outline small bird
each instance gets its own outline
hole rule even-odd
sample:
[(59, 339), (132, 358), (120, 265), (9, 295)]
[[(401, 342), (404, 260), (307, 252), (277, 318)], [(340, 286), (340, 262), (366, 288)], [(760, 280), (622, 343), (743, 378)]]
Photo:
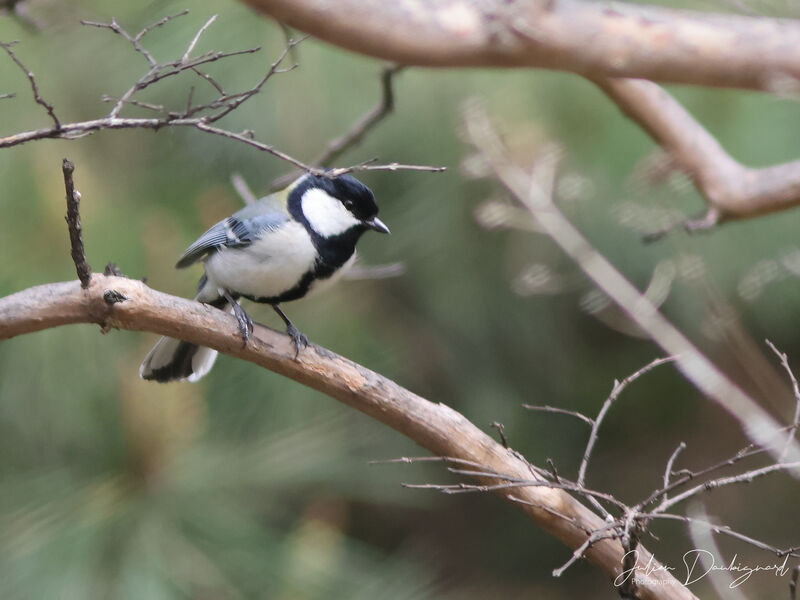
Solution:
[[(343, 175), (336, 178), (306, 174), (282, 191), (263, 198), (214, 225), (187, 248), (176, 264), (176, 268), (184, 268), (203, 260), (205, 272), (198, 284), (196, 300), (235, 314), (245, 345), (253, 328), (253, 323), (238, 302), (239, 298), (270, 304), (286, 325), (286, 332), (294, 342), (296, 356), (307, 341), (279, 307), (281, 303), (299, 299), (331, 285), (355, 263), (355, 245), (366, 230), (389, 234), (389, 228), (377, 217), (378, 209), (372, 191), (351, 175)], [(179, 380), (197, 381), (211, 369), (217, 356), (216, 350), (162, 336), (140, 365), (139, 374), (143, 379), (164, 382)]]

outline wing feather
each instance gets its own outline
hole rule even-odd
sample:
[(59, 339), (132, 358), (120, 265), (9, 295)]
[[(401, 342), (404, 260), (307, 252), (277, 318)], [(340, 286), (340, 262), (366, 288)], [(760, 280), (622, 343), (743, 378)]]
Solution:
[(263, 231), (268, 229), (274, 230), (290, 220), (288, 213), (277, 204), (273, 198), (267, 197), (252, 205), (246, 207), (232, 216), (217, 223), (208, 230), (187, 248), (176, 264), (176, 268), (183, 268), (191, 265), (222, 247), (231, 248), (237, 248), (246, 247), (256, 240)]

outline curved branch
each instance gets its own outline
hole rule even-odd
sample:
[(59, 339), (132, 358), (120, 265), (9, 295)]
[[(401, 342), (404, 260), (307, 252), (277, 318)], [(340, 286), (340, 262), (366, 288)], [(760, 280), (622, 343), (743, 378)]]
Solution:
[(517, 67), (526, 66), (569, 71), (588, 76), (629, 77), (668, 82), (771, 90), (780, 88), (800, 77), (800, 25), (797, 21), (715, 14), (582, 0), (530, 0), (514, 2), (499, 0), (394, 0), (244, 0), (248, 4), (290, 26), (352, 51), (407, 65), (446, 67), (469, 66)]
[(667, 152), (680, 168), (691, 177), (699, 191), (704, 195), (715, 218), (708, 220), (710, 226), (721, 220), (740, 219), (781, 211), (800, 204), (800, 160), (763, 168), (749, 168), (739, 163), (728, 154), (711, 134), (701, 125), (665, 90), (656, 84), (643, 80), (592, 78), (593, 82), (605, 92), (627, 116), (639, 125)]
[[(145, 331), (176, 337), (207, 346), (254, 363), (322, 392), (384, 423), (435, 454), (473, 462), (484, 466), (486, 471), (524, 480), (537, 479), (533, 469), (511, 450), (502, 447), (459, 413), (444, 405), (429, 402), (376, 373), (312, 344), (295, 360), (293, 343), (284, 335), (259, 325), (244, 348), (235, 319), (226, 313), (196, 302), (154, 291), (138, 280), (94, 274), (87, 289), (82, 290), (78, 281), (49, 284), (28, 289), (0, 300), (0, 340), (70, 323), (96, 323), (103, 327)], [(518, 506), (540, 527), (572, 549), (581, 547), (591, 533), (605, 525), (600, 518), (564, 491), (543, 486), (514, 488), (498, 490), (498, 494)], [(639, 586), (640, 597), (651, 599), (689, 599), (695, 597), (664, 569), (655, 569)], [(622, 569), (623, 548), (617, 541), (597, 540), (586, 552), (587, 559), (599, 567), (611, 578), (617, 577)], [(496, 484), (504, 480), (483, 476), (475, 478), (484, 485)], [(651, 555), (640, 549), (640, 568), (644, 571)]]

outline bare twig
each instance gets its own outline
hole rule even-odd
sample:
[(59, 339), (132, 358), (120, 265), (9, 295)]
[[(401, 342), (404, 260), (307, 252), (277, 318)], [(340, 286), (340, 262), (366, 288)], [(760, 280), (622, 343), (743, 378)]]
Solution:
[[(786, 443), (787, 449), (794, 439), (797, 430), (800, 425), (800, 388), (797, 380), (788, 362), (788, 358), (786, 354), (779, 351), (769, 339), (764, 340), (780, 360), (783, 367), (790, 379), (795, 401), (795, 407), (792, 422), (790, 426)], [(785, 455), (783, 453), (779, 459), (783, 459)]]
[(372, 460), (367, 463), (371, 465), (382, 464), (395, 464), (400, 463), (407, 464), (411, 464), (423, 462), (442, 462), (448, 464), (455, 464), (465, 466), (473, 467), (480, 470), (487, 471), (491, 471), (486, 465), (474, 461), (462, 459), (450, 456), (420, 456), (418, 457), (402, 457), (390, 459), (376, 460)]
[[(663, 488), (668, 489), (670, 485), (670, 480), (674, 463), (678, 456), (686, 447), (686, 443), (682, 441), (673, 452), (667, 462), (663, 478)], [(668, 497), (668, 493), (664, 492), (662, 497), (666, 500)]]
[(525, 409), (542, 412), (547, 412), (557, 414), (563, 414), (577, 418), (593, 427), (595, 421), (579, 412), (564, 409), (547, 405), (545, 406), (537, 406), (526, 404), (522, 405)]
[(214, 14), (216, 15), (211, 16), (197, 32), (189, 44), (186, 50), (181, 59), (181, 63), (185, 63), (189, 60), (190, 56), (203, 33), (210, 27), (217, 18), (218, 15)]
[(505, 449), (509, 447), (504, 431), (504, 425), (499, 422), (495, 421), (491, 423), (491, 427), (497, 430), (499, 436), (502, 444)]
[[(0, 43), (11, 58), (25, 73), (31, 84), (36, 102), (45, 107), (54, 123), (52, 127), (22, 132), (0, 138), (0, 149), (42, 139), (73, 139), (103, 130), (136, 128), (158, 130), (165, 127), (187, 127), (247, 144), (287, 162), (300, 170), (327, 177), (335, 177), (355, 171), (398, 170), (442, 171), (442, 167), (394, 163), (382, 164), (363, 163), (329, 170), (310, 166), (267, 144), (256, 140), (253, 131), (232, 132), (215, 124), (261, 91), (268, 80), (276, 74), (292, 70), (294, 66), (284, 69), (280, 66), (293, 47), (305, 39), (291, 40), (259, 81), (252, 87), (242, 92), (226, 93), (218, 82), (197, 68), (203, 65), (237, 56), (259, 52), (259, 47), (226, 52), (212, 51), (196, 56), (191, 55), (202, 35), (215, 20), (210, 19), (197, 31), (181, 56), (171, 61), (160, 63), (141, 43), (142, 38), (153, 29), (188, 13), (184, 11), (164, 18), (146, 27), (133, 36), (113, 19), (109, 23), (84, 21), (83, 25), (110, 30), (130, 43), (134, 50), (145, 58), (149, 66), (148, 71), (115, 100), (106, 94), (103, 99), (114, 101), (108, 114), (101, 118), (73, 123), (61, 123), (55, 114), (54, 108), (42, 98), (33, 75), (18, 59), (11, 48), (12, 44)], [(163, 80), (187, 71), (196, 73), (212, 85), (219, 94), (217, 98), (204, 104), (193, 105), (191, 92), (183, 109), (179, 111), (167, 111), (163, 106), (138, 100), (135, 95)], [(159, 113), (156, 118), (132, 118), (120, 116), (123, 110), (128, 104)]]
[(389, 115), (394, 109), (395, 104), (393, 86), (394, 76), (403, 69), (403, 65), (389, 65), (382, 70), (380, 78), (382, 95), (380, 100), (375, 107), (364, 115), (344, 134), (330, 142), (326, 151), (314, 160), (313, 164), (321, 166), (328, 166), (337, 159), (347, 150), (360, 142), (366, 134)]
[[(350, 129), (339, 137), (331, 141), (325, 151), (312, 161), (312, 165), (323, 167), (328, 166), (348, 150), (358, 144), (364, 137), (368, 133), (391, 113), (394, 109), (393, 77), (402, 70), (403, 66), (391, 65), (384, 68), (380, 75), (382, 96), (377, 105), (365, 114), (352, 125)], [(270, 189), (274, 190), (283, 188), (298, 176), (296, 171), (277, 178), (272, 182)]]
[(554, 481), (557, 483), (560, 483), (560, 478), (557, 469), (553, 460), (549, 456), (546, 460), (546, 464), (547, 464)]
[(656, 358), (648, 364), (627, 377), (620, 382), (615, 381), (611, 394), (607, 398), (597, 416), (592, 423), (592, 427), (579, 470), (577, 481), (578, 486), (582, 486), (585, 482), (585, 478), (588, 465), (593, 449), (598, 437), (598, 431), (608, 411), (624, 389), (631, 383), (654, 368), (665, 363), (675, 361), (677, 357), (673, 356)]
[(666, 498), (654, 509), (650, 512), (657, 513), (665, 512), (677, 504), (704, 492), (734, 484), (745, 483), (751, 483), (753, 480), (766, 475), (778, 472), (790, 472), (793, 470), (800, 469), (800, 462), (793, 463), (776, 463), (757, 469), (750, 470), (737, 475), (709, 480), (672, 497), (673, 498)]
[(715, 524), (708, 520), (700, 519), (696, 517), (670, 513), (646, 513), (636, 513), (640, 519), (677, 521), (688, 524), (695, 522), (709, 529), (714, 533), (724, 535), (780, 557), (800, 558), (797, 552), (800, 548), (796, 546), (785, 548), (779, 548), (737, 531), (728, 526)]
[(106, 28), (121, 36), (133, 45), (134, 49), (143, 56), (152, 67), (156, 67), (158, 63), (152, 55), (141, 43), (141, 39), (150, 32), (155, 29), (164, 25), (174, 19), (184, 16), (190, 12), (187, 9), (175, 14), (166, 16), (159, 20), (145, 27), (136, 35), (132, 36), (120, 26), (114, 18), (109, 23), (84, 20), (79, 21), (84, 25), (99, 28)]
[(74, 186), (73, 178), (74, 166), (66, 157), (63, 161), (62, 168), (66, 192), (67, 214), (65, 218), (68, 225), (71, 249), (71, 254), (82, 288), (88, 288), (91, 278), (91, 269), (86, 259), (82, 235), (82, 229), (79, 208), (81, 196)]
[(685, 469), (671, 474), (678, 477), (661, 489), (653, 491), (647, 498), (637, 504), (637, 510), (641, 510), (644, 507), (650, 505), (658, 500), (666, 498), (669, 493), (689, 482), (698, 480), (702, 477), (731, 466), (735, 465), (745, 459), (764, 454), (769, 452), (764, 448), (751, 444), (740, 450), (732, 456), (699, 470), (695, 471)]
[[(543, 479), (520, 478), (502, 473), (447, 467), (450, 472), (471, 477), (492, 479), (501, 482), (488, 485), (479, 485), (463, 483), (451, 484), (401, 484), (405, 487), (415, 489), (431, 489), (447, 494), (453, 494), (479, 492), (496, 491), (507, 489), (532, 487), (536, 488), (541, 487), (559, 489), (576, 493), (588, 499), (592, 498), (605, 501), (624, 512), (628, 511), (629, 507), (612, 495), (601, 491), (593, 490), (559, 477), (559, 481)], [(551, 473), (547, 473), (548, 478), (552, 477)]]
[(612, 539), (619, 536), (615, 531), (607, 531), (616, 527), (616, 523), (604, 527), (591, 533), (591, 535), (585, 540), (583, 544), (574, 551), (569, 559), (560, 567), (552, 571), (553, 577), (559, 577), (571, 566), (576, 562), (584, 557), (585, 552), (596, 542), (605, 539)]
[(0, 41), (0, 47), (2, 47), (12, 60), (25, 75), (28, 80), (32, 90), (34, 101), (45, 109), (53, 122), (55, 130), (60, 130), (61, 124), (56, 114), (53, 105), (44, 100), (41, 95), (33, 73), (25, 66), (12, 50), (12, 46), (18, 42), (5, 43)]

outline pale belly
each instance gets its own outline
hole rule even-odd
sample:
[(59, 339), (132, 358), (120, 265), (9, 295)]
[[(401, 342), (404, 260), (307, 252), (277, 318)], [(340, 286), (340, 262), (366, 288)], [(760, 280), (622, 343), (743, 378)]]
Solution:
[[(266, 298), (278, 297), (295, 287), (304, 275), (314, 268), (317, 253), (310, 238), (300, 224), (290, 223), (255, 243), (242, 249), (221, 249), (205, 261), (205, 270), (209, 281), (202, 296), (211, 295), (212, 290), (225, 289), (243, 296)], [(340, 278), (355, 262), (355, 252), (345, 265), (329, 278), (313, 281), (308, 292), (313, 293), (326, 288)]]

